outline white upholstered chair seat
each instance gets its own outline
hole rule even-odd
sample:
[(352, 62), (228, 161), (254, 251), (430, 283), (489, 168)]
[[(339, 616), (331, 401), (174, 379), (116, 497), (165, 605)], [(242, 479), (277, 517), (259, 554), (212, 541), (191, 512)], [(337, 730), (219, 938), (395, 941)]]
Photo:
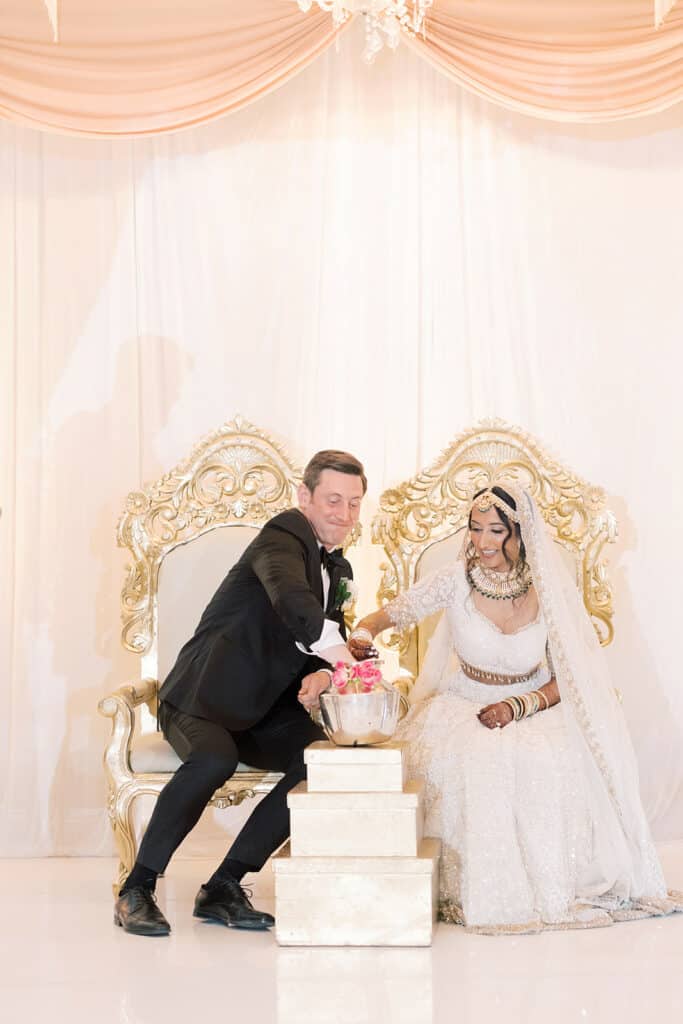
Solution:
[[(130, 768), (135, 773), (174, 773), (181, 764), (180, 759), (161, 732), (154, 732), (138, 737), (130, 752)], [(254, 772), (258, 770), (239, 762), (237, 772)]]

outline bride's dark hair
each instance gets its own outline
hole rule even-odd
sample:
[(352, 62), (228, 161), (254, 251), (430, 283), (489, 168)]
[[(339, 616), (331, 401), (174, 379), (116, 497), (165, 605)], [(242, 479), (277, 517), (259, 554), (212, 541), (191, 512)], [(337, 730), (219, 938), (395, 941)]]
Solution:
[[(521, 574), (526, 562), (526, 550), (522, 538), (519, 524), (511, 520), (499, 506), (493, 505), (499, 518), (508, 531), (502, 546), (502, 553), (511, 569), (514, 565)], [(500, 486), (496, 485), (489, 488), (483, 488), (473, 495), (473, 502), (487, 490), (489, 490), (508, 505), (512, 509), (516, 511), (517, 507), (514, 498)], [(516, 561), (507, 554), (506, 545), (514, 533), (519, 543), (519, 555)], [(472, 528), (471, 510), (468, 519), (468, 529)], [(468, 556), (468, 566), (471, 560), (475, 556)]]

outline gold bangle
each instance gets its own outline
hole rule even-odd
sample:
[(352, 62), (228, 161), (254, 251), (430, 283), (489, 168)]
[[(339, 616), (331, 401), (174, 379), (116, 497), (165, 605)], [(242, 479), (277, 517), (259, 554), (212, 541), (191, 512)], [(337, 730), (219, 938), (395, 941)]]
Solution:
[(513, 702), (512, 698), (506, 698), (501, 702), (508, 706), (511, 711), (513, 717), (513, 721), (516, 720), (516, 712), (515, 705)]
[(539, 697), (542, 697), (545, 703), (543, 710), (547, 710), (550, 705), (547, 696), (543, 690), (537, 690)]
[(524, 705), (521, 697), (515, 695), (508, 698), (512, 703), (514, 708), (514, 715), (515, 721), (519, 721), (523, 717), (524, 711)]
[(365, 627), (357, 627), (349, 634), (349, 640), (355, 639), (364, 640), (369, 643), (373, 643), (374, 639), (372, 632)]

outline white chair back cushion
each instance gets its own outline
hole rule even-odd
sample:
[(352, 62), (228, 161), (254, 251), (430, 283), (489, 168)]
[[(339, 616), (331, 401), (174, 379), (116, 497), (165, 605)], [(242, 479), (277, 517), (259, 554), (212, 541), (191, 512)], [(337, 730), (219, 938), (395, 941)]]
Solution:
[(162, 684), (173, 665), (180, 649), (193, 633), (206, 606), (227, 573), (260, 530), (249, 526), (224, 526), (215, 528), (172, 550), (160, 565), (158, 586), (158, 617), (157, 678)]

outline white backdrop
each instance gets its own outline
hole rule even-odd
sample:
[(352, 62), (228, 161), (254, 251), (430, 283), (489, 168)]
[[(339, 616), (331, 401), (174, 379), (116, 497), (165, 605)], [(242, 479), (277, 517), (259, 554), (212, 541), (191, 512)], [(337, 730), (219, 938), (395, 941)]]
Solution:
[[(494, 414), (526, 428), (581, 475), (605, 486), (622, 525), (620, 543), (609, 552), (617, 591), (617, 637), (610, 654), (640, 757), (646, 806), (658, 838), (683, 837), (683, 685), (680, 659), (683, 483), (679, 345), (683, 332), (683, 111), (607, 127), (556, 126), (511, 114), (461, 91), (404, 48), (367, 69), (360, 59), (360, 39), (348, 32), (339, 45), (276, 93), (220, 122), (173, 136), (109, 142), (50, 136), (0, 123), (1, 494), (0, 855), (90, 854), (111, 852), (100, 759), (108, 724), (95, 713), (98, 698), (136, 673), (135, 659), (119, 647), (119, 596), (125, 558), (114, 546), (114, 528), (126, 493), (176, 463), (199, 437), (239, 412), (283, 441), (300, 465), (320, 446), (345, 446), (365, 460), (371, 485), (363, 517), (368, 524), (380, 492), (432, 461), (458, 431)], [(354, 565), (363, 582), (361, 613), (372, 608), (379, 559), (367, 531)]]

